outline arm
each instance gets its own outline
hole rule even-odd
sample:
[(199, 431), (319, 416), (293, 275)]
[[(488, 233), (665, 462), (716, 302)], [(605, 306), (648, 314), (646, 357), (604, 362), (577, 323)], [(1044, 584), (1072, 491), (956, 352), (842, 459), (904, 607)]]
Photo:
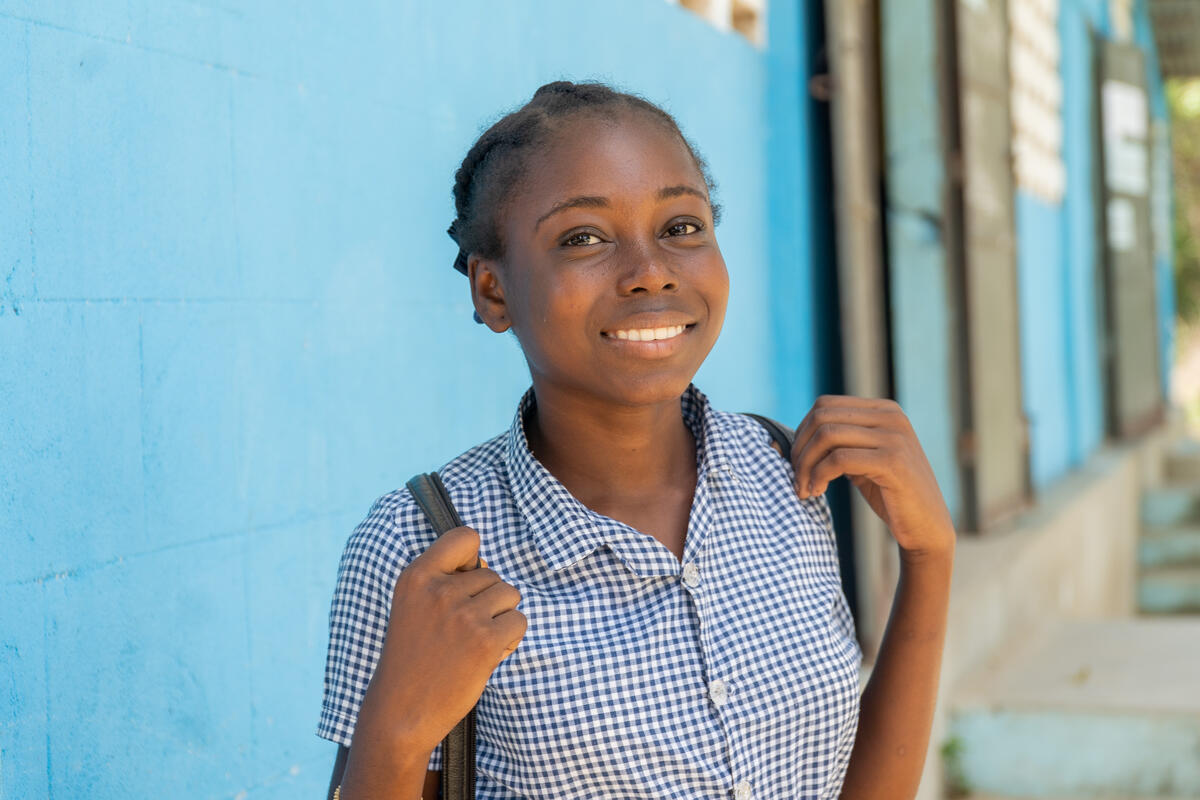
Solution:
[(845, 474), (885, 523), (901, 548), (901, 571), (889, 621), (873, 673), (861, 698), (859, 727), (843, 787), (842, 798), (912, 798), (917, 793), (932, 725), (947, 619), (955, 538), (954, 529), (933, 473), (907, 418), (894, 401), (822, 396), (799, 427), (791, 456), (795, 467), (797, 492), (801, 498), (822, 494), (832, 480)]
[[(401, 571), (395, 585), (382, 651), (357, 712), (351, 748), (340, 748), (331, 783), (330, 796), (340, 783), (342, 800), (417, 800), (423, 796), (436, 799), (439, 774), (426, 770), (432, 750), (477, 701), (494, 668), (516, 648), (525, 631), (526, 619), (516, 608), (520, 593), (485, 565), (478, 568), (479, 535), (473, 530), (462, 526), (446, 533)], [(446, 648), (446, 630), (454, 631), (454, 646)]]
[(843, 787), (842, 798), (909, 798), (915, 796), (920, 781), (932, 725), (946, 626), (952, 557), (915, 562), (902, 556), (900, 577), (889, 620), (873, 672), (862, 695), (859, 727)]
[[(341, 786), (350, 749), (343, 745), (339, 745), (327, 793), (327, 800), (332, 800), (335, 789)], [(438, 798), (440, 789), (440, 771), (426, 771), (424, 781), (422, 798)]]

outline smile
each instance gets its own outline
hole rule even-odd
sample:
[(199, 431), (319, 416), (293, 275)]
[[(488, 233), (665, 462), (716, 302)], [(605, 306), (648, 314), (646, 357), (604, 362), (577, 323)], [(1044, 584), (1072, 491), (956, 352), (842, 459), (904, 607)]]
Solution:
[(672, 339), (680, 335), (686, 330), (687, 326), (683, 325), (665, 327), (619, 330), (603, 333), (606, 337), (632, 341), (660, 341)]

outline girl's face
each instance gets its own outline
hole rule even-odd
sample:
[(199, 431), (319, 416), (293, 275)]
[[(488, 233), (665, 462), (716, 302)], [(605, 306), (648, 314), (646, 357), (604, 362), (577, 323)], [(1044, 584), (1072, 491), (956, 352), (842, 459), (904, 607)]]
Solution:
[(500, 221), (507, 251), (502, 264), (480, 261), (471, 272), (478, 313), (495, 330), (515, 329), (537, 388), (569, 392), (622, 405), (639, 405), (679, 398), (714, 344), (723, 322), (728, 294), (727, 271), (713, 231), (712, 212), (703, 178), (681, 140), (665, 127), (636, 115), (622, 115), (613, 120), (580, 117), (561, 127), (546, 150), (534, 157), (519, 190), (512, 195)]

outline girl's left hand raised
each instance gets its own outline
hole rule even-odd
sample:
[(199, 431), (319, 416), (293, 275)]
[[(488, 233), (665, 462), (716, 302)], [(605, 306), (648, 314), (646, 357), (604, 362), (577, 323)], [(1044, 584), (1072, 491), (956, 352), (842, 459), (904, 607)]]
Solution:
[(905, 554), (914, 557), (945, 555), (953, 552), (955, 537), (952, 521), (931, 467), (906, 415), (893, 400), (828, 395), (819, 397), (797, 429), (790, 457), (795, 473), (795, 488), (801, 500), (824, 494), (831, 480), (846, 475), (887, 526)]

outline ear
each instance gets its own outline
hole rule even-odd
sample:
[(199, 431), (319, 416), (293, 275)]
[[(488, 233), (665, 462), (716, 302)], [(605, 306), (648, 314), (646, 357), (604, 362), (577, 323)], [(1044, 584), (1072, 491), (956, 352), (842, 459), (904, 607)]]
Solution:
[(498, 260), (492, 259), (485, 259), (472, 254), (468, 260), (468, 274), (474, 307), (477, 314), (490, 329), (498, 333), (508, 330), (511, 326)]

